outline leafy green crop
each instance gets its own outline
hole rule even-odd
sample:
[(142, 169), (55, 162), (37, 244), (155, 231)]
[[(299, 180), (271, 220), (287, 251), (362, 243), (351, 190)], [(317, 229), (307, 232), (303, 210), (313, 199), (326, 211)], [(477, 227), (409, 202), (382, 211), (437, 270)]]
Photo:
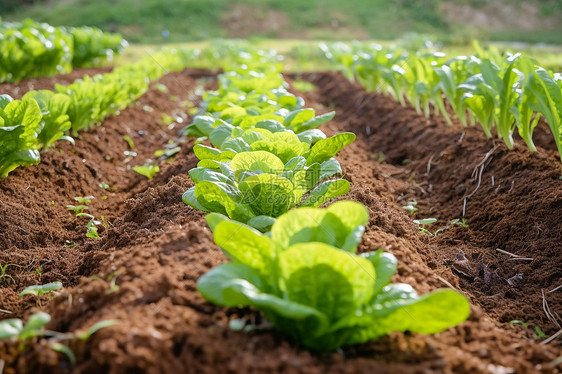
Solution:
[(48, 149), (57, 141), (63, 139), (74, 143), (73, 139), (64, 134), (71, 128), (71, 123), (67, 113), (71, 102), (70, 98), (65, 95), (46, 90), (31, 91), (24, 95), (24, 99), (29, 98), (34, 99), (38, 104), (42, 113), (43, 126), (38, 135), (38, 139), (41, 144), (43, 149)]
[(47, 76), (69, 72), (75, 67), (99, 66), (112, 59), (115, 54), (121, 54), (128, 44), (120, 35), (105, 33), (98, 29), (89, 27), (73, 28), (68, 30), (62, 27), (54, 27), (44, 23), (36, 23), (29, 19), (19, 23), (12, 23), (0, 22), (0, 82), (10, 81), (15, 82), (26, 78)]
[(122, 54), (128, 43), (123, 39), (121, 35), (117, 34), (104, 33), (100, 29), (91, 27), (81, 27), (79, 28), (71, 28), (69, 31), (73, 38), (73, 55), (72, 62), (73, 66), (79, 68), (95, 66), (99, 66), (104, 64), (113, 60), (114, 55)]
[[(349, 182), (343, 179), (324, 180), (342, 171), (339, 163), (331, 157), (344, 145), (334, 136), (334, 143), (324, 146), (319, 142), (314, 145), (320, 147), (313, 154), (314, 146), (309, 152), (308, 159), (302, 156), (284, 155), (289, 160), (285, 163), (271, 151), (259, 150), (236, 153), (232, 151), (221, 151), (201, 145), (195, 147), (196, 154), (201, 160), (197, 168), (190, 170), (190, 177), (197, 185), (185, 192), (182, 198), (185, 203), (197, 209), (224, 214), (239, 221), (251, 224), (270, 220), (262, 216), (275, 218), (297, 205), (304, 206), (317, 206), (349, 191)], [(345, 139), (350, 142), (355, 138), (352, 134)], [(281, 142), (286, 145), (291, 143)], [(302, 199), (308, 193), (308, 197)]]
[(398, 48), (387, 48), (371, 44), (353, 44), (336, 43), (331, 45), (322, 44), (320, 48), (326, 57), (336, 63), (350, 79), (356, 78), (367, 90), (388, 92), (404, 106), (404, 95), (418, 111), (430, 116), (430, 104), (452, 124), (445, 102), (446, 98), (452, 110), (463, 125), (467, 125), (467, 117), (472, 124), (477, 119), (488, 138), (492, 136), (494, 130), (510, 150), (514, 146), (513, 133), (516, 129), (531, 151), (537, 150), (532, 140), (533, 132), (542, 116), (546, 121), (552, 133), (562, 160), (562, 108), (562, 79), (560, 74), (554, 74), (539, 66), (535, 60), (521, 55), (507, 53), (505, 57), (493, 49), (485, 50), (475, 43), (476, 55), (447, 58), (444, 53), (409, 54)]
[(6, 176), (18, 166), (25, 166), (39, 163), (39, 151), (40, 145), (37, 138), (37, 134), (41, 129), (41, 111), (36, 101), (28, 98), (21, 100), (13, 100), (9, 95), (0, 95), (0, 178), (8, 177)]
[[(49, 148), (58, 140), (75, 141), (68, 135), (69, 131), (75, 136), (81, 131), (101, 123), (107, 117), (117, 113), (132, 103), (148, 89), (149, 81), (160, 77), (167, 71), (174, 71), (183, 69), (193, 57), (192, 52), (175, 50), (163, 50), (136, 63), (114, 69), (112, 73), (85, 77), (77, 80), (68, 86), (56, 85), (54, 91), (31, 91), (25, 94), (22, 100), (14, 100), (6, 95), (0, 95), (0, 178), (6, 177), (15, 167), (35, 164), (39, 163), (39, 150)], [(153, 58), (158, 58), (159, 65), (154, 63)]]
[(360, 242), (368, 216), (366, 209), (358, 203), (345, 201), (336, 203), (326, 209), (304, 208), (293, 210), (280, 217), (273, 226), (269, 237), (243, 224), (225, 219), (217, 215), (209, 215), (207, 219), (213, 231), (215, 241), (233, 262), (218, 266), (200, 278), (197, 284), (198, 289), (207, 300), (219, 305), (231, 307), (252, 306), (261, 311), (276, 327), (290, 335), (299, 344), (315, 350), (332, 350), (344, 345), (361, 343), (395, 331), (408, 331), (428, 334), (442, 331), (465, 320), (470, 312), (468, 302), (462, 295), (450, 290), (438, 290), (420, 297), (408, 284), (389, 284), (397, 266), (395, 257), (381, 250), (356, 256), (356, 246)]

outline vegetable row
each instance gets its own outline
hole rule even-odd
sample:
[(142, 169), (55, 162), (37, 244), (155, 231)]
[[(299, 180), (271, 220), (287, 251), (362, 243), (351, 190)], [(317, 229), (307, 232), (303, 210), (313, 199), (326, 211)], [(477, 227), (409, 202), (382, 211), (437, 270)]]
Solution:
[(117, 113), (126, 107), (147, 91), (150, 81), (157, 79), (167, 72), (181, 70), (192, 60), (192, 51), (169, 50), (159, 52), (136, 63), (114, 69), (113, 72), (101, 75), (87, 76), (66, 86), (56, 85), (54, 90), (29, 91), (19, 100), (13, 100), (9, 95), (0, 95), (0, 178), (4, 178), (17, 167), (37, 164), (41, 160), (39, 151), (47, 149), (60, 139), (73, 140), (69, 135), (76, 136), (79, 131), (86, 130), (103, 121), (106, 117)]
[(62, 27), (54, 27), (44, 23), (36, 23), (28, 19), (20, 23), (0, 22), (0, 82), (15, 82), (27, 78), (47, 76), (69, 72), (74, 68), (99, 66), (112, 60), (114, 55), (122, 53), (128, 44), (120, 35), (103, 32), (99, 29), (90, 27), (68, 28)]
[(385, 48), (375, 44), (349, 44), (337, 43), (329, 45), (322, 44), (321, 48), (327, 58), (336, 63), (349, 77), (358, 81), (369, 91), (387, 91), (404, 106), (407, 99), (419, 112), (429, 116), (430, 104), (451, 123), (444, 99), (449, 103), (451, 109), (464, 125), (479, 122), (487, 137), (492, 137), (494, 130), (510, 150), (514, 145), (513, 135), (516, 130), (531, 151), (537, 151), (533, 141), (533, 132), (542, 116), (546, 122), (553, 136), (562, 160), (562, 74), (555, 74), (541, 67), (531, 58), (518, 54), (502, 55), (494, 50), (484, 50), (476, 44), (477, 53), (473, 56), (460, 56), (451, 58), (442, 53), (408, 53), (399, 49)]
[(315, 350), (332, 350), (344, 345), (361, 343), (395, 331), (435, 333), (464, 321), (469, 313), (469, 304), (463, 296), (451, 290), (438, 290), (420, 297), (410, 285), (390, 283), (397, 269), (397, 259), (381, 250), (357, 255), (357, 248), (369, 219), (366, 207), (353, 201), (339, 201), (325, 209), (318, 206), (349, 191), (349, 181), (335, 177), (343, 172), (334, 156), (356, 138), (353, 133), (342, 133), (329, 137), (317, 128), (334, 117), (334, 112), (319, 115), (304, 106), (304, 100), (288, 92), (280, 72), (260, 64), (245, 63), (243, 67), (226, 72), (219, 77), (219, 90), (206, 94), (198, 116), (184, 130), (184, 134), (199, 137), (193, 151), (200, 161), (189, 173), (195, 185), (183, 194), (183, 201), (191, 207), (211, 213), (206, 216), (216, 243), (232, 261), (211, 270), (198, 280), (197, 288), (206, 299), (218, 305), (230, 307), (252, 306), (263, 312), (266, 318), (300, 345)]

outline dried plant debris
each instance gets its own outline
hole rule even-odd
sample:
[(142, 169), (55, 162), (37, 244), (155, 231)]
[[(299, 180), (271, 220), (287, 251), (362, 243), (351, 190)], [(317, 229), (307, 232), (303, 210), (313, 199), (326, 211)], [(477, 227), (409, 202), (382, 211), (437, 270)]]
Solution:
[(478, 280), (483, 282), (486, 286), (503, 285), (507, 284), (507, 285), (516, 287), (521, 284), (524, 280), (523, 274), (517, 274), (509, 278), (505, 278), (499, 275), (496, 269), (492, 269), (489, 265), (479, 261), (470, 261), (463, 250), (460, 250), (455, 257), (455, 260), (450, 263), (452, 270), (460, 276), (474, 282)]

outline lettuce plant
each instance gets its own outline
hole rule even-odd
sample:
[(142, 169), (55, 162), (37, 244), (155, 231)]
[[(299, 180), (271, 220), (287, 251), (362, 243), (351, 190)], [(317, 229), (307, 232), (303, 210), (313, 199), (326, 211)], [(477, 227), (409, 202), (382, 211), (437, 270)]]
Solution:
[(41, 129), (41, 111), (36, 101), (32, 99), (28, 98), (21, 100), (13, 100), (9, 95), (0, 95), (0, 178), (4, 178), (13, 170), (19, 166), (24, 166), (37, 164), (40, 159), (39, 152), (40, 144), (37, 138), (37, 134)]
[(304, 156), (297, 156), (290, 159), (285, 163), (273, 153), (264, 150), (236, 153), (232, 151), (221, 151), (207, 146), (197, 146), (194, 151), (201, 160), (197, 168), (190, 170), (190, 177), (196, 185), (184, 193), (182, 199), (186, 204), (200, 210), (220, 213), (263, 230), (267, 230), (275, 218), (284, 213), (294, 206), (318, 206), (349, 191), (349, 181), (342, 179), (324, 180), (342, 171), (339, 163), (326, 153), (316, 152), (309, 157), (309, 162)]
[(112, 61), (114, 56), (121, 54), (129, 44), (118, 34), (105, 33), (96, 27), (83, 27), (68, 29), (73, 39), (73, 54), (72, 63), (74, 67), (79, 68), (95, 66), (99, 66)]
[(57, 141), (62, 139), (70, 141), (74, 144), (74, 140), (70, 137), (64, 135), (71, 128), (71, 123), (67, 114), (71, 101), (67, 95), (57, 93), (47, 90), (41, 90), (39, 91), (31, 91), (24, 95), (24, 98), (33, 98), (38, 104), (42, 113), (43, 126), (38, 135), (38, 139), (42, 146), (42, 149), (48, 149)]
[(397, 258), (381, 250), (357, 255), (356, 249), (368, 220), (366, 208), (358, 203), (343, 200), (326, 209), (300, 208), (282, 215), (273, 225), (270, 236), (263, 234), (245, 225), (215, 214), (208, 215), (207, 219), (213, 231), (215, 241), (232, 261), (214, 268), (198, 280), (197, 288), (206, 299), (221, 306), (234, 307), (252, 306), (260, 311), (279, 329), (291, 336), (297, 344), (319, 351), (332, 350), (341, 346), (366, 342), (394, 331), (408, 331), (428, 334), (440, 332), (465, 320), (469, 313), (469, 304), (463, 296), (451, 290), (438, 290), (420, 297), (410, 285), (389, 283), (397, 268)]

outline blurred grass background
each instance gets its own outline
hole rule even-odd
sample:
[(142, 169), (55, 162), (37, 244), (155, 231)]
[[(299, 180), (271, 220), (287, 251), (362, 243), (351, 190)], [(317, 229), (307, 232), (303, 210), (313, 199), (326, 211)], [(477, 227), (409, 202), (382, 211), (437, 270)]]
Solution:
[(431, 35), (433, 39), (445, 44), (462, 44), (475, 38), (481, 40), (555, 44), (562, 44), (562, 0), (319, 0), (68, 0), (0, 0), (0, 14), (4, 20), (19, 20), (29, 17), (37, 21), (44, 21), (54, 25), (88, 25), (123, 34), (132, 43), (187, 42), (219, 37), (250, 37), (294, 39), (312, 39), (335, 40), (368, 39), (387, 40), (399, 38), (408, 33), (418, 33)]

